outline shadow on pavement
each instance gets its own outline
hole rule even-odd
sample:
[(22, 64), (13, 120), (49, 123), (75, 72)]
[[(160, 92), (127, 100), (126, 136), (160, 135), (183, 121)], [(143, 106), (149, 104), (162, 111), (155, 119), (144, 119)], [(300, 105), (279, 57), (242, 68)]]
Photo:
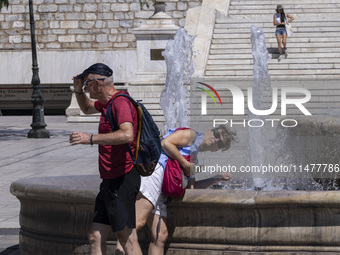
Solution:
[(5, 250), (0, 253), (0, 255), (20, 255), (19, 246), (19, 244), (9, 247)]
[(14, 140), (18, 138), (27, 137), (27, 133), (28, 133), (30, 129), (0, 129), (1, 130), (0, 135), (0, 139), (4, 141), (7, 140)]
[[(0, 126), (0, 140), (3, 141), (7, 141), (16, 140), (19, 138), (27, 138), (27, 135), (30, 130), (31, 129), (11, 129), (9, 128), (3, 129), (2, 130)], [(72, 131), (68, 130), (61, 130), (53, 129), (51, 130), (47, 128), (48, 131), (50, 131), (50, 134), (51, 138), (63, 137), (67, 137), (68, 138)]]

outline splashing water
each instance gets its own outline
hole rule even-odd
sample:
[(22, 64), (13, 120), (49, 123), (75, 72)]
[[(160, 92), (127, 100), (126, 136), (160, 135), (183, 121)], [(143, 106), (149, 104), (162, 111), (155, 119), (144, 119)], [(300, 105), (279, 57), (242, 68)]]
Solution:
[(184, 86), (190, 83), (190, 79), (194, 71), (192, 58), (193, 54), (192, 46), (194, 39), (194, 37), (187, 34), (183, 28), (177, 30), (174, 40), (169, 40), (165, 49), (162, 53), (165, 59), (167, 70), (165, 89), (162, 91), (160, 99), (160, 105), (163, 111), (165, 120), (164, 128), (164, 132), (167, 132), (169, 128), (182, 127), (188, 127), (189, 123), (188, 112), (189, 100), (187, 96), (189, 90)]
[[(253, 79), (252, 100), (254, 108), (258, 110), (267, 109), (268, 103), (268, 99), (271, 98), (272, 92), (269, 72), (268, 71), (268, 62), (270, 58), (268, 55), (267, 48), (265, 42), (265, 37), (262, 29), (252, 25), (251, 30), (251, 36), (253, 60)], [(266, 154), (265, 149), (266, 148), (265, 143), (267, 134), (265, 128), (256, 128), (248, 127), (249, 150), (249, 164), (252, 165), (258, 166), (264, 163)], [(254, 188), (262, 189), (265, 184), (265, 178), (257, 178), (255, 173), (253, 180), (253, 184)], [(251, 119), (263, 119), (263, 116), (259, 116), (249, 112), (248, 117)]]
[[(278, 129), (276, 140), (281, 142), (268, 146), (268, 131), (264, 128), (256, 128), (248, 127), (249, 151), (249, 164), (257, 166), (270, 161), (268, 156), (275, 147), (279, 148), (277, 158), (283, 159), (286, 165), (307, 165), (313, 161), (335, 164), (339, 161), (339, 150), (337, 145), (339, 140), (339, 136), (331, 132), (327, 136), (324, 130), (321, 136), (317, 134), (318, 129), (312, 130), (319, 125), (322, 127), (327, 125), (332, 127), (336, 126), (336, 119), (324, 119), (320, 120), (316, 117), (306, 119), (299, 119), (300, 126), (295, 130), (287, 130)], [(255, 109), (264, 110), (270, 108), (275, 93), (272, 89), (268, 67), (269, 58), (265, 41), (265, 37), (262, 29), (252, 25), (251, 32), (252, 51), (254, 63), (253, 68), (253, 79), (252, 102)], [(309, 190), (322, 189), (337, 189), (340, 182), (331, 178), (324, 178), (322, 175), (314, 176), (307, 171), (306, 173), (290, 174), (287, 178), (274, 180), (269, 178), (258, 178), (255, 173), (253, 176), (253, 188), (257, 189), (272, 190), (279, 190), (283, 188), (292, 189), (304, 189)], [(263, 116), (259, 116), (249, 112), (249, 119), (264, 119)], [(299, 135), (299, 129), (304, 129), (303, 135)], [(315, 180), (322, 183), (323, 187), (314, 181)], [(279, 186), (284, 183), (282, 187)]]

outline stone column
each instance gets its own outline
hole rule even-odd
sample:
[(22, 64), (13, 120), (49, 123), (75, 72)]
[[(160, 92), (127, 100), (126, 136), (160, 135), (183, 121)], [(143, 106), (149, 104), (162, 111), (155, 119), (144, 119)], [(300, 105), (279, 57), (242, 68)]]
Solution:
[(166, 72), (166, 68), (164, 58), (161, 53), (165, 48), (168, 40), (172, 40), (176, 32), (179, 27), (175, 25), (170, 16), (165, 13), (166, 4), (163, 2), (159, 2), (155, 7), (155, 12), (146, 23), (146, 24), (133, 30), (133, 32), (137, 40), (137, 52), (138, 66), (136, 76), (136, 81), (140, 82), (143, 81), (157, 81), (164, 80), (164, 76)]
[(137, 70), (134, 81), (131, 82), (128, 90), (132, 97), (136, 99), (143, 99), (143, 103), (152, 115), (155, 121), (159, 124), (164, 121), (163, 113), (159, 105), (159, 100), (161, 92), (164, 88), (166, 73), (166, 66), (162, 52), (165, 48), (168, 41), (172, 39), (179, 27), (175, 25), (171, 17), (165, 13), (166, 4), (163, 2), (158, 2), (155, 6), (155, 12), (146, 23), (146, 24), (133, 30), (137, 40)]
[[(73, 92), (70, 106), (66, 109), (67, 121), (70, 122), (99, 122), (100, 114), (84, 114), (81, 110), (79, 106), (77, 101), (76, 96)], [(73, 86), (71, 86), (71, 90), (73, 90)], [(90, 95), (88, 94), (87, 94), (88, 96)]]
[(229, 8), (231, 0), (203, 0), (201, 6), (195, 8), (189, 9), (187, 13), (186, 20), (185, 28), (189, 35), (196, 36), (194, 43), (194, 50), (198, 53), (194, 59), (194, 63), (195, 71), (193, 77), (203, 77), (204, 75), (208, 57), (213, 33), (216, 15), (216, 10), (222, 13), (226, 16), (228, 16)]

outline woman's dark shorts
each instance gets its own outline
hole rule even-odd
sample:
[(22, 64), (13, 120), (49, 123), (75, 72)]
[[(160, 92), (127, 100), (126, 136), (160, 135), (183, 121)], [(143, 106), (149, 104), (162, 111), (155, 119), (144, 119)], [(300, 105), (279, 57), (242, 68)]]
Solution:
[(129, 228), (136, 228), (136, 220), (135, 207), (136, 197), (139, 191), (140, 185), (140, 175), (134, 167), (130, 172), (115, 179), (103, 179), (103, 180), (100, 186), (100, 191), (96, 198), (93, 222), (109, 225), (111, 225), (113, 232), (122, 231), (126, 225)]

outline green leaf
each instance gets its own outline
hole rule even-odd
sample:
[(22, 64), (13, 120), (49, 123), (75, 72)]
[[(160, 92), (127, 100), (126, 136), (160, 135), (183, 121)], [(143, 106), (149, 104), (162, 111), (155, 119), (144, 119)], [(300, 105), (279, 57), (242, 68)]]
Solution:
[(0, 0), (0, 12), (3, 6), (4, 6), (8, 9), (9, 4), (8, 0)]
[(148, 9), (150, 7), (149, 2), (152, 2), (153, 4), (157, 4), (157, 0), (149, 0), (151, 1), (147, 0), (139, 0), (141, 8), (142, 9), (145, 4)]

